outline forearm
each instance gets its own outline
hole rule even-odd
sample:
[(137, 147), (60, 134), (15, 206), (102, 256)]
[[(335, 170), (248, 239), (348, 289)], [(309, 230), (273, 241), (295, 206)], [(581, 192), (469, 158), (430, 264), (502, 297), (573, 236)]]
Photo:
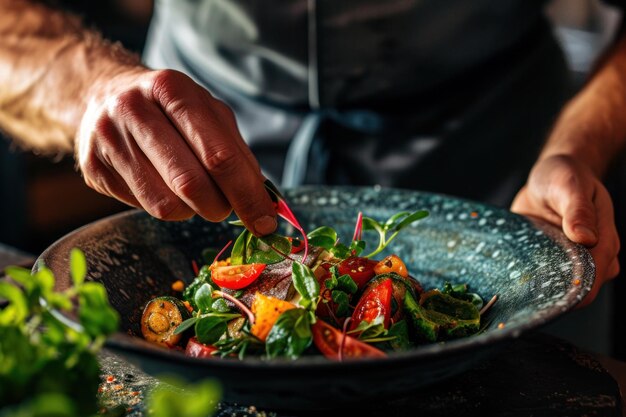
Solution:
[(26, 147), (45, 153), (72, 152), (75, 135), (86, 107), (89, 88), (104, 74), (113, 74), (139, 65), (139, 59), (119, 47), (103, 41), (97, 34), (82, 27), (78, 18), (30, 1), (22, 0), (0, 0), (0, 128)]
[(540, 160), (554, 155), (568, 155), (589, 166), (598, 177), (604, 175), (614, 155), (625, 147), (626, 139), (626, 35), (620, 40), (606, 57), (602, 65), (581, 92), (574, 97), (566, 106), (559, 117), (551, 134), (540, 156)]

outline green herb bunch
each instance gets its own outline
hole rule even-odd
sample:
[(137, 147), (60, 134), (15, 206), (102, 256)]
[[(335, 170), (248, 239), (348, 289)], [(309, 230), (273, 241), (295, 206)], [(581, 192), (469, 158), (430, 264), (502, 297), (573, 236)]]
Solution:
[[(104, 287), (99, 283), (85, 282), (86, 270), (85, 257), (81, 251), (73, 249), (70, 256), (71, 274), (73, 286), (60, 292), (54, 290), (55, 280), (53, 273), (43, 265), (33, 274), (24, 268), (8, 267), (5, 272), (14, 282), (0, 282), (0, 298), (9, 302), (0, 312), (0, 395), (1, 416), (87, 416), (97, 412), (96, 394), (100, 380), (96, 353), (102, 346), (107, 336), (117, 329), (119, 320), (117, 312), (110, 307)], [(73, 325), (59, 313), (76, 311), (80, 326)]]

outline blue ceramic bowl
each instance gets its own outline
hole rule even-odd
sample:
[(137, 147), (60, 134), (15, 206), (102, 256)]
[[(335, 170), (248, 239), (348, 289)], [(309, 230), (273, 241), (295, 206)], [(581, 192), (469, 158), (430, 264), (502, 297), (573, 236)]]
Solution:
[(58, 289), (69, 286), (68, 256), (71, 247), (80, 247), (87, 255), (90, 279), (101, 282), (106, 286), (112, 304), (121, 314), (122, 330), (108, 341), (106, 346), (152, 374), (175, 373), (190, 379), (217, 378), (223, 383), (225, 400), (277, 409), (307, 409), (340, 406), (371, 398), (386, 398), (405, 394), (468, 369), (503, 342), (513, 340), (524, 332), (547, 323), (573, 308), (591, 288), (596, 273), (591, 257), (584, 248), (571, 242), (557, 229), (543, 222), (516, 215), (505, 210), (470, 201), (439, 195), (412, 191), (374, 188), (303, 188), (286, 191), (285, 196), (306, 230), (325, 225), (333, 226), (344, 240), (351, 239), (357, 213), (361, 211), (370, 218), (385, 219), (398, 211), (424, 209), (430, 212), (430, 217), (404, 230), (393, 243), (391, 250), (405, 261), (412, 275), (418, 278), (425, 288), (441, 287), (446, 280), (455, 283), (466, 282), (486, 300), (498, 294), (499, 300), (485, 316), (486, 330), (478, 335), (441, 344), (425, 345), (409, 351), (391, 354), (386, 359), (331, 362), (321, 357), (305, 357), (296, 361), (249, 358), (243, 361), (189, 358), (180, 353), (153, 346), (140, 338), (139, 322), (142, 306), (153, 296), (171, 293), (170, 285), (177, 278), (189, 283), (193, 276), (191, 260), (201, 263), (201, 251), (207, 247), (221, 247), (241, 230), (224, 223), (212, 224), (197, 218), (183, 222), (161, 222), (140, 211), (132, 211), (98, 221), (69, 234), (48, 248), (39, 258), (56, 273)]

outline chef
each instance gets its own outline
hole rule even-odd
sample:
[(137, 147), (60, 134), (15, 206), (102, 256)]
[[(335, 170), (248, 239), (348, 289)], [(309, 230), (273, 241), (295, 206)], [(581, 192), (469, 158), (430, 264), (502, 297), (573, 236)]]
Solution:
[(438, 1), (426, 0), (286, 0), (278, 3), (240, 0), (157, 0), (143, 63), (118, 44), (111, 44), (67, 14), (30, 0), (0, 0), (0, 127), (22, 145), (42, 154), (73, 152), (86, 184), (93, 188), (162, 219), (179, 220), (197, 214), (211, 221), (223, 220), (233, 209), (255, 234), (269, 234), (276, 228), (276, 214), (262, 183), (266, 177), (287, 187), (303, 184), (330, 184), (379, 185), (433, 191), (484, 201), (543, 218), (563, 228), (567, 237), (590, 247), (597, 266), (597, 282), (586, 301), (593, 300), (601, 284), (618, 274), (618, 239), (611, 200), (601, 180), (613, 156), (623, 147), (626, 133), (626, 37), (617, 40), (594, 75), (581, 92), (568, 101), (567, 68), (542, 11), (543, 1), (513, 0)]

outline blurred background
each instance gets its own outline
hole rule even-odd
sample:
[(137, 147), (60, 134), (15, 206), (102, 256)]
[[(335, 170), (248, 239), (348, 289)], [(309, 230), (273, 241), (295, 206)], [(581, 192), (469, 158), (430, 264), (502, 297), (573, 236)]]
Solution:
[[(79, 173), (75, 171), (73, 158), (65, 157), (54, 159), (43, 158), (19, 150), (6, 138), (0, 138), (0, 241), (36, 255), (54, 241), (68, 232), (89, 222), (129, 208), (115, 200), (102, 196), (85, 186)], [(572, 74), (572, 95), (583, 85), (597, 59), (612, 40), (622, 18), (618, 12), (596, 0), (555, 0), (546, 5), (546, 13), (554, 23), (555, 34), (561, 43)], [(152, 0), (101, 0), (97, 1), (57, 0), (58, 4), (83, 16), (87, 23), (101, 31), (106, 38), (120, 42), (129, 49), (141, 54), (152, 11)], [(587, 334), (582, 346), (626, 361), (626, 322), (622, 321), (617, 301), (620, 294), (626, 294), (626, 283), (621, 279), (605, 287), (592, 308), (600, 311), (600, 317), (611, 317), (599, 323), (589, 318), (595, 315), (576, 312), (566, 328), (557, 328), (554, 332), (567, 338), (574, 338), (577, 332)], [(612, 192), (616, 209), (618, 226), (622, 231), (626, 230), (626, 165), (622, 157), (607, 180), (607, 184)], [(626, 235), (622, 232), (622, 241), (626, 240)], [(626, 265), (623, 254), (621, 264)]]

